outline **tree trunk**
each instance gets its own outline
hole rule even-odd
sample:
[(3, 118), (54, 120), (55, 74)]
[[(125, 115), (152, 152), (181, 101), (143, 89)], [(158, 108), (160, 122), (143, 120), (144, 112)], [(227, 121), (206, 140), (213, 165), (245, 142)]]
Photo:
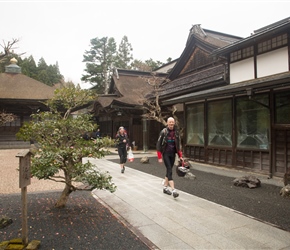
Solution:
[(64, 190), (63, 190), (61, 195), (58, 200), (55, 204), (55, 207), (58, 208), (64, 208), (66, 205), (67, 199), (68, 201), (69, 196), (72, 191), (71, 187), (67, 184), (66, 183)]

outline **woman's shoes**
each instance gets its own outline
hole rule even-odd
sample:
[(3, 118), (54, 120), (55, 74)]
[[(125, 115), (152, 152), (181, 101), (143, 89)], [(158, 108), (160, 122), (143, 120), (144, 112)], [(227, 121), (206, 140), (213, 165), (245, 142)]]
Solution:
[(125, 169), (125, 165), (121, 170), (121, 173), (124, 173)]

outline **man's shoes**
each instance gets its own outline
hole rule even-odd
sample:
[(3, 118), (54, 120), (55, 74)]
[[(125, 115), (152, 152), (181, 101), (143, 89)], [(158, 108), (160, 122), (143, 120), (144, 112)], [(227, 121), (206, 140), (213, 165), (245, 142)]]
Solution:
[(121, 173), (124, 173), (125, 169), (125, 165), (121, 170)]
[(176, 198), (179, 196), (179, 193), (174, 189), (172, 193), (173, 193), (173, 197)]
[(170, 195), (173, 193), (166, 187), (164, 188), (163, 189), (163, 193)]

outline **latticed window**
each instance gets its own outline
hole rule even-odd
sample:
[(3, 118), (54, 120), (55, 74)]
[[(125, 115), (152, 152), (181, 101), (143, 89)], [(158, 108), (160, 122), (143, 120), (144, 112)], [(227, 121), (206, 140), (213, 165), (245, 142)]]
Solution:
[(247, 97), (243, 97), (237, 98), (236, 115), (237, 139), (237, 147), (242, 148), (249, 148), (268, 149), (269, 136), (270, 126), (270, 112), (268, 107), (269, 105), (269, 98), (267, 94), (263, 94), (255, 96), (255, 100), (249, 99)]
[(193, 105), (187, 106), (187, 112), (186, 129), (187, 127), (186, 142), (188, 144), (194, 144), (203, 145), (204, 143), (204, 104), (195, 104)]
[(288, 41), (287, 34), (283, 34), (273, 38), (266, 41), (264, 41), (258, 44), (258, 53), (261, 53), (269, 51), (283, 46), (287, 45)]
[(233, 62), (241, 59), (242, 58), (241, 54), (241, 50), (237, 50), (239, 51), (232, 52), (230, 55), (230, 61)]
[(235, 51), (230, 54), (230, 58), (231, 62), (237, 61), (243, 59), (250, 57), (254, 55), (254, 47), (252, 46), (239, 50)]
[(231, 100), (223, 100), (219, 101), (214, 101), (209, 103), (208, 106), (208, 119), (207, 123), (208, 127), (208, 144), (210, 145), (223, 146), (231, 146), (232, 144), (232, 105)]
[(242, 56), (243, 58), (247, 58), (253, 56), (254, 53), (253, 46), (249, 46), (251, 47), (248, 47), (242, 50)]
[(275, 94), (275, 122), (278, 124), (290, 124), (290, 91), (286, 91), (284, 92), (283, 92)]

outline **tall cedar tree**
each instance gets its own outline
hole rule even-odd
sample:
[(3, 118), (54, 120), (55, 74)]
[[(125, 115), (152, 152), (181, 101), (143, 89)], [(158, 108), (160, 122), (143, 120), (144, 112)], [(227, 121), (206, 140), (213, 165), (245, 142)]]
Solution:
[(110, 77), (112, 73), (117, 56), (116, 43), (114, 38), (102, 37), (104, 38), (97, 38), (91, 39), (90, 43), (90, 50), (85, 51), (83, 60), (86, 64), (86, 68), (84, 71), (88, 74), (84, 74), (81, 79), (82, 81), (91, 83), (94, 87), (98, 93), (108, 93), (109, 87)]
[(127, 69), (131, 69), (131, 63), (133, 59), (133, 57), (132, 53), (133, 49), (131, 45), (128, 40), (128, 37), (126, 36), (125, 35), (122, 39), (118, 49), (117, 55), (117, 59), (115, 65), (118, 68)]

